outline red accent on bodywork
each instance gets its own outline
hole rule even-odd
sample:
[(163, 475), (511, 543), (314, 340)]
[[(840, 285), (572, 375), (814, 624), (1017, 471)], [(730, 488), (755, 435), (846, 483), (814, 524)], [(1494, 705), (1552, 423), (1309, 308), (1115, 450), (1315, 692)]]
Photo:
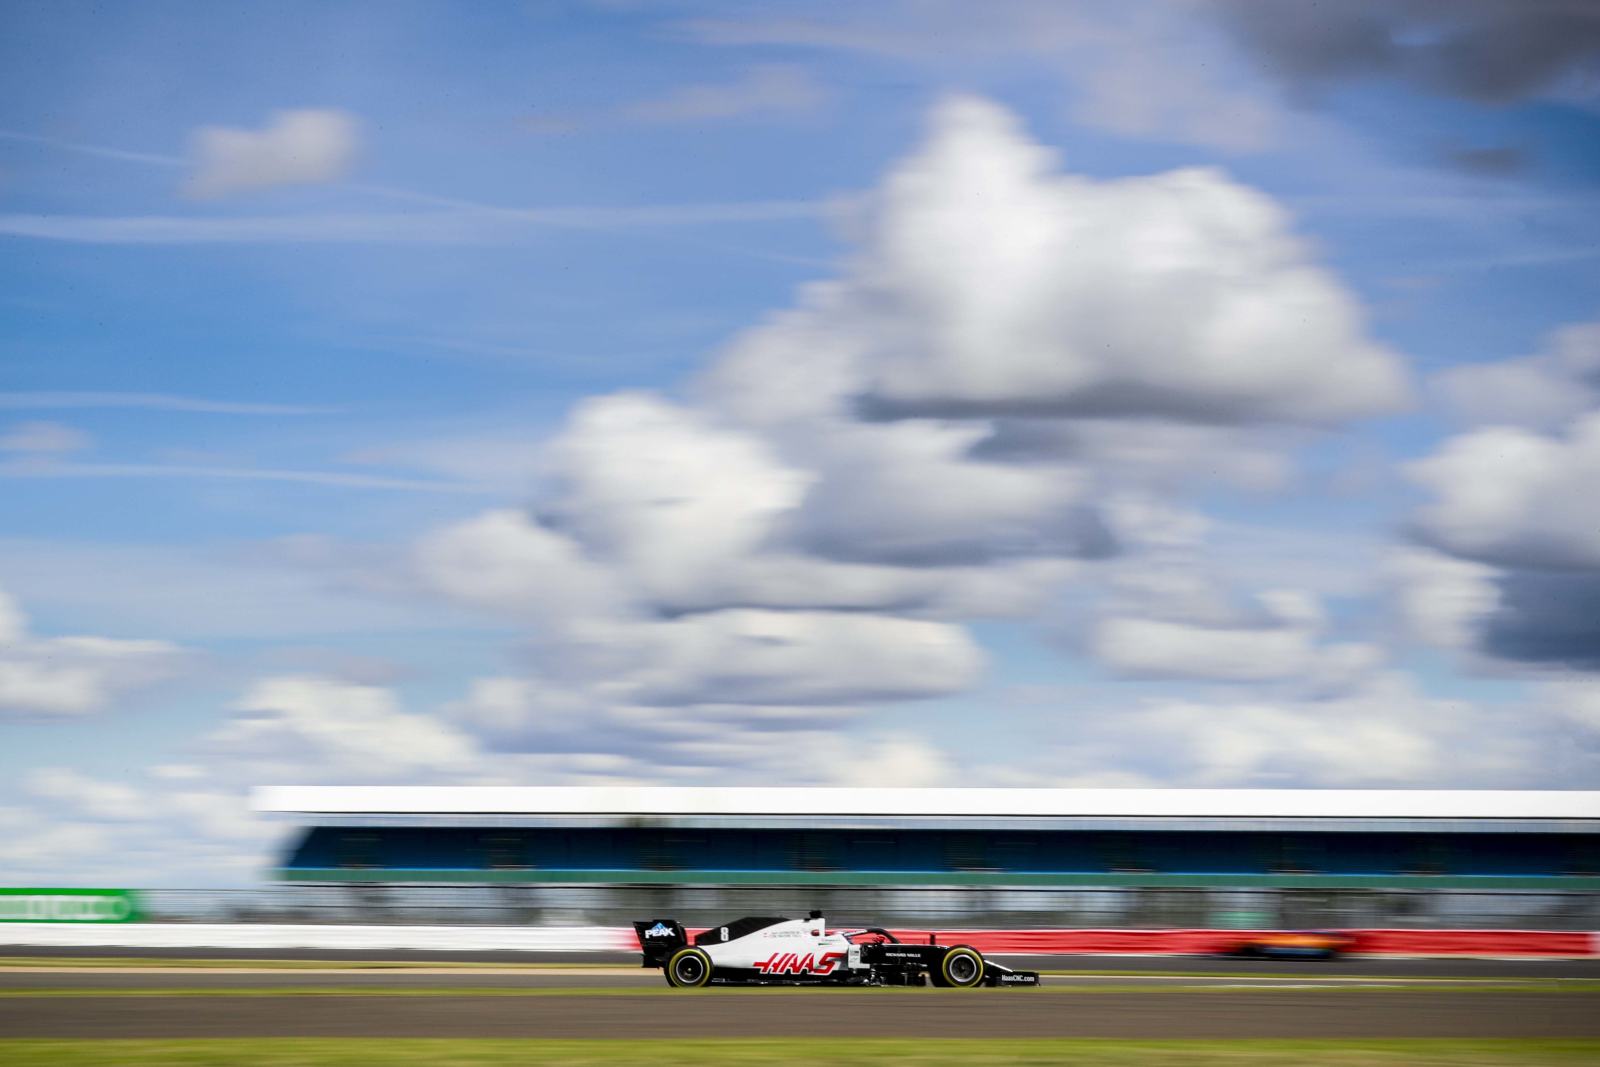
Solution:
[(753, 965), (756, 970), (766, 975), (797, 974), (807, 974), (824, 975), (831, 974), (846, 957), (846, 953), (832, 952), (822, 954), (820, 959), (809, 953), (802, 957), (792, 952), (776, 953), (764, 960), (756, 961)]

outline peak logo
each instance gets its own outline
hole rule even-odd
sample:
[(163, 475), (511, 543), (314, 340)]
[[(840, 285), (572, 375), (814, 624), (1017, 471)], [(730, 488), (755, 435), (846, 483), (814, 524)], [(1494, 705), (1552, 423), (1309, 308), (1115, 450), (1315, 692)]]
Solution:
[(654, 926), (645, 931), (644, 936), (648, 938), (665, 937), (670, 937), (673, 933), (673, 929), (658, 921)]
[(804, 974), (809, 975), (827, 975), (833, 973), (846, 956), (845, 952), (825, 952), (819, 957), (812, 952), (802, 956), (792, 952), (776, 953), (764, 960), (756, 961), (753, 965), (756, 970), (766, 975)]

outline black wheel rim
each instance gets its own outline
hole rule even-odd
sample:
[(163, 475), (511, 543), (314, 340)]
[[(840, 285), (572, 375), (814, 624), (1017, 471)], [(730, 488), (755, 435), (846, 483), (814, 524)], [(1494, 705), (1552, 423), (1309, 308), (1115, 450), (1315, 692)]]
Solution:
[(688, 985), (698, 984), (704, 974), (704, 967), (701, 960), (696, 955), (686, 955), (678, 960), (675, 967), (676, 976), (681, 983)]

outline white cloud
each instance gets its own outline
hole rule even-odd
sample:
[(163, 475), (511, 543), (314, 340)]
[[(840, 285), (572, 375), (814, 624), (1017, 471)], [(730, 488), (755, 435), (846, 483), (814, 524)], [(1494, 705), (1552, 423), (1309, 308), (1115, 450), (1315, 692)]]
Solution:
[(0, 590), (0, 646), (7, 646), (19, 643), (27, 638), (27, 619), (17, 602), (2, 590)]
[[(553, 489), (537, 508), (540, 518), (509, 511), (490, 513), (431, 535), (417, 549), (424, 584), (456, 599), (531, 617), (554, 610), (565, 616), (603, 614), (704, 611), (730, 607), (871, 610), (925, 614), (1015, 614), (1071, 569), (1061, 559), (1029, 558), (1041, 537), (1027, 530), (1074, 503), (1078, 486), (1059, 472), (1019, 470), (962, 458), (978, 431), (913, 427), (839, 427), (827, 452), (803, 467), (790, 464), (760, 434), (726, 425), (711, 414), (645, 395), (626, 394), (589, 401), (578, 409), (545, 458)], [(975, 559), (943, 566), (896, 566), (902, 555), (958, 554), (962, 545)], [(987, 558), (989, 540), (1013, 558), (997, 565)], [(859, 560), (818, 557), (823, 542)]]
[(634, 616), (566, 620), (556, 632), (531, 636), (522, 649), (524, 658), (543, 680), (587, 693), (597, 706), (672, 705), (688, 707), (710, 704), (744, 705), (756, 719), (765, 705), (847, 704), (944, 696), (972, 685), (983, 665), (983, 655), (964, 629), (945, 623), (861, 612), (725, 609), (662, 619)]
[(82, 715), (105, 710), (118, 699), (173, 676), (182, 658), (182, 649), (164, 641), (115, 639), (95, 636), (41, 637), (30, 635), (22, 610), (0, 589), (0, 711), (28, 715)]
[(339, 635), (386, 635), (440, 628), (471, 628), (482, 620), (437, 602), (415, 604), (389, 597), (379, 600), (352, 595), (353, 591), (387, 592), (395, 585), (394, 573), (404, 570), (397, 553), (376, 544), (335, 546), (307, 538), (246, 546), (223, 544), (123, 545), (59, 539), (0, 539), (0, 583), (24, 600), (54, 612), (98, 619), (105, 628), (120, 632), (149, 634), (173, 641), (198, 643), (238, 639), (301, 642)]
[(1510, 427), (1490, 427), (1451, 438), (1435, 454), (1407, 466), (1407, 475), (1432, 493), (1433, 500), (1418, 510), (1413, 521), (1418, 532), (1429, 544), (1463, 558), (1501, 565), (1591, 569), (1600, 567), (1600, 492), (1600, 415), (1599, 411), (1573, 421), (1565, 434), (1548, 436)]
[(447, 706), (445, 712), (451, 721), (460, 725), (474, 735), (503, 743), (527, 744), (529, 740), (566, 747), (582, 743), (590, 731), (597, 727), (603, 728), (602, 711), (591, 696), (580, 691), (564, 689), (521, 676), (498, 676), (474, 679), (465, 697)]
[(1052, 154), (1028, 139), (1011, 115), (985, 101), (957, 97), (938, 108), (929, 145), (894, 171), (878, 199), (868, 250), (858, 261), (853, 278), (869, 395), (892, 412), (984, 414), (1157, 414), (1225, 421), (1333, 422), (1395, 410), (1408, 396), (1405, 373), (1396, 357), (1363, 336), (1359, 305), (1290, 233), (1288, 217), (1274, 202), (1210, 169), (1100, 182), (1057, 172)]
[(184, 787), (160, 780), (110, 781), (60, 766), (33, 771), (22, 783), (29, 806), (0, 810), (0, 861), (11, 878), (30, 884), (93, 884), (197, 887), (251, 882), (268, 859), (267, 845), (282, 832), (250, 813), (243, 784), (228, 777), (231, 767), (218, 767), (202, 781)]
[(1414, 539), (1457, 560), (1455, 573), (1421, 581), (1420, 590), (1437, 596), (1442, 610), (1461, 616), (1450, 638), (1505, 663), (1590, 672), (1600, 670), (1600, 497), (1594, 490), (1600, 483), (1600, 324), (1584, 323), (1554, 331), (1541, 352), (1529, 357), (1454, 369), (1439, 376), (1435, 383), (1459, 416), (1483, 425), (1447, 439), (1430, 455), (1405, 467), (1405, 473), (1428, 492), (1428, 499), (1410, 517)]
[(1541, 747), (1532, 737), (1531, 723), (1521, 708), (1506, 713), (1426, 696), (1403, 674), (1374, 674), (1358, 686), (1331, 698), (1226, 696), (1210, 699), (1159, 700), (1090, 722), (1079, 721), (1057, 757), (1060, 765), (1137, 774), (1167, 785), (1210, 786), (1270, 786), (1287, 784), (1332, 787), (1418, 786), (1432, 784), (1495, 786), (1550, 784), (1541, 766)]
[[(1320, 425), (1394, 410), (1408, 399), (1407, 375), (1399, 359), (1364, 336), (1359, 305), (1293, 236), (1287, 215), (1269, 198), (1210, 169), (1098, 182), (1058, 170), (1052, 153), (1031, 141), (1007, 112), (982, 100), (955, 97), (935, 111), (927, 145), (892, 172), (855, 228), (862, 246), (842, 278), (803, 288), (797, 306), (738, 339), (700, 382), (701, 396), (732, 418), (792, 435), (804, 422), (844, 418), (862, 404), (871, 418), (937, 417), (971, 419), (1034, 416), (1033, 442), (1044, 419), (1151, 418), (1209, 426), (1213, 446), (1228, 441), (1219, 426), (1301, 423)], [(1282, 465), (1262, 460), (1260, 446), (1231, 442), (1224, 477), (1269, 485), (1285, 477)], [(1135, 458), (1128, 435), (1082, 427), (1061, 438)]]
[(1519, 359), (1454, 367), (1435, 375), (1432, 384), (1459, 418), (1474, 423), (1520, 427), (1538, 430), (1554, 429), (1586, 411), (1600, 408), (1600, 323), (1588, 323), (1564, 327), (1552, 334), (1544, 352)]
[(924, 738), (908, 733), (889, 733), (860, 738), (838, 737), (819, 742), (797, 756), (814, 767), (812, 772), (819, 784), (897, 788), (946, 787), (973, 783), (970, 773), (964, 773), (950, 755)]
[(1483, 622), (1497, 606), (1499, 598), (1492, 567), (1425, 549), (1403, 548), (1391, 550), (1384, 564), (1402, 626), (1410, 636), (1432, 646), (1450, 649), (1469, 649), (1477, 642)]
[(1541, 695), (1552, 704), (1559, 715), (1590, 735), (1592, 740), (1600, 743), (1600, 682), (1590, 679), (1573, 680), (1549, 684), (1541, 689)]
[(873, 423), (854, 418), (852, 398), (862, 387), (860, 356), (874, 334), (873, 324), (852, 320), (842, 284), (832, 283), (805, 291), (802, 306), (739, 338), (701, 381), (698, 390), (705, 404), (726, 420), (764, 436), (785, 462), (809, 472), (812, 483), (783, 531), (800, 549), (832, 560), (923, 567), (975, 565), (1004, 560), (1097, 556), (1109, 547), (1094, 514), (1087, 472), (1067, 454), (1032, 457), (1023, 465), (981, 454), (992, 430), (986, 422), (920, 419)]
[(231, 719), (207, 738), (203, 746), (208, 754), (225, 759), (254, 780), (405, 780), (423, 773), (468, 770), (477, 751), (472, 741), (438, 718), (404, 712), (391, 692), (381, 687), (350, 684), (313, 676), (279, 676), (258, 680), (233, 706)]
[(1294, 680), (1309, 687), (1340, 689), (1371, 672), (1384, 658), (1376, 647), (1358, 643), (1322, 644), (1325, 620), (1318, 600), (1303, 591), (1284, 590), (1262, 593), (1243, 612), (1229, 603), (1220, 590), (1196, 573), (1166, 571), (1167, 584), (1151, 584), (1162, 576), (1161, 570), (1141, 573), (1136, 563), (1134, 573), (1122, 578), (1124, 593), (1133, 582), (1141, 586), (1147, 614), (1135, 614), (1113, 602), (1107, 615), (1094, 623), (1089, 640), (1090, 653), (1122, 676), (1158, 677), (1247, 682)]
[(712, 700), (759, 704), (849, 703), (947, 695), (973, 684), (984, 662), (981, 652), (963, 629), (943, 623), (861, 613), (755, 611), (746, 609), (714, 612), (623, 630), (617, 637), (633, 637), (643, 653), (636, 676), (614, 684), (642, 703), (702, 703)]
[(148, 814), (143, 808), (143, 799), (137, 791), (123, 784), (100, 781), (67, 768), (40, 768), (26, 776), (24, 785), (29, 794), (43, 799), (68, 805), (80, 815), (107, 821), (126, 821), (144, 817)]
[[(0, 859), (8, 873), (8, 879), (19, 883), (50, 884), (57, 881), (70, 882), (84, 877), (84, 870), (106, 854), (114, 839), (108, 827), (54, 818), (28, 809), (0, 809)], [(119, 878), (107, 879), (109, 884), (118, 884)], [(64, 877), (55, 872), (72, 872)]]
[(692, 606), (718, 579), (719, 569), (760, 549), (771, 534), (778, 516), (797, 508), (812, 476), (783, 464), (764, 441), (752, 435), (716, 425), (705, 415), (644, 395), (625, 394), (588, 401), (574, 413), (568, 430), (552, 444), (553, 458), (563, 485), (550, 507), (562, 525), (600, 557), (621, 564), (650, 599), (668, 606)]
[(1288, 707), (1266, 702), (1220, 706), (1182, 701), (1154, 707), (1140, 717), (1151, 734), (1161, 736), (1163, 746), (1183, 746), (1194, 768), (1187, 779), (1194, 784), (1265, 784), (1277, 779), (1317, 784), (1415, 783), (1439, 777), (1451, 755), (1436, 737), (1406, 717), (1388, 693), (1376, 707), (1370, 694), (1321, 707)]
[(1313, 634), (1303, 629), (1284, 627), (1210, 627), (1158, 619), (1108, 618), (1096, 624), (1091, 645), (1094, 656), (1115, 670), (1126, 675), (1259, 681), (1295, 676), (1308, 669), (1314, 658)]
[(413, 550), (414, 569), (422, 585), (455, 601), (534, 619), (557, 620), (619, 610), (622, 593), (611, 571), (585, 558), (581, 547), (566, 536), (544, 527), (520, 511), (502, 509), (482, 513), (475, 517), (432, 532), (421, 539)]
[(210, 198), (284, 185), (325, 183), (341, 179), (352, 167), (358, 148), (358, 121), (349, 113), (333, 109), (300, 109), (275, 112), (266, 126), (258, 130), (223, 127), (203, 127), (194, 134), (192, 151), (195, 169), (184, 189), (195, 197)]

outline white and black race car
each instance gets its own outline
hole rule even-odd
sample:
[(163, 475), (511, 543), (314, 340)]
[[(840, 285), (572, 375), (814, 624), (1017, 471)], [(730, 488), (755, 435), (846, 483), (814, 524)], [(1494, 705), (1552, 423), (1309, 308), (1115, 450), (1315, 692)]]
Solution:
[(691, 942), (684, 927), (672, 918), (634, 922), (645, 966), (662, 970), (669, 986), (691, 989), (721, 984), (759, 985), (804, 984), (933, 986), (947, 989), (1039, 984), (1038, 972), (1012, 970), (986, 959), (971, 946), (903, 943), (885, 929), (873, 928), (829, 932), (820, 912), (812, 912), (806, 920), (749, 916), (698, 933)]

